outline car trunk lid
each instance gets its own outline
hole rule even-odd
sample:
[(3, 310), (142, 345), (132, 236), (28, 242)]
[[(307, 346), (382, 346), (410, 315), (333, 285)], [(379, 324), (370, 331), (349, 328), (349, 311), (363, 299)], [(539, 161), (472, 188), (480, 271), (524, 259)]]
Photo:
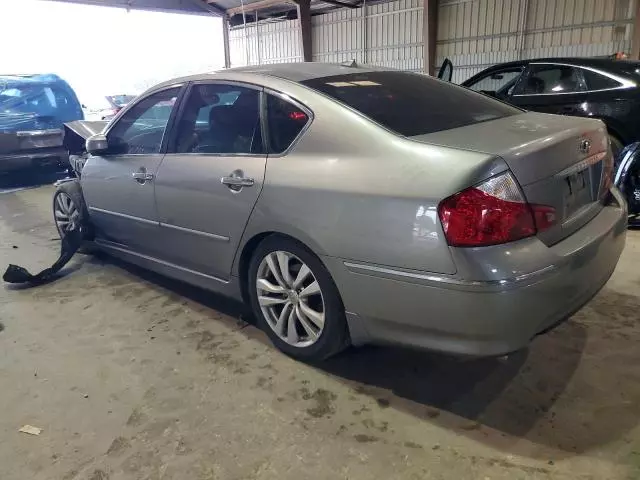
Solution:
[(603, 208), (602, 198), (611, 174), (612, 159), (606, 127), (600, 122), (589, 119), (532, 113), (526, 113), (491, 121), (478, 123), (464, 127), (411, 138), (426, 143), (445, 145), (496, 155), (503, 158), (521, 186), (529, 203), (551, 206), (555, 209), (556, 223), (551, 227), (537, 234), (545, 244), (551, 245), (570, 235), (592, 219)]

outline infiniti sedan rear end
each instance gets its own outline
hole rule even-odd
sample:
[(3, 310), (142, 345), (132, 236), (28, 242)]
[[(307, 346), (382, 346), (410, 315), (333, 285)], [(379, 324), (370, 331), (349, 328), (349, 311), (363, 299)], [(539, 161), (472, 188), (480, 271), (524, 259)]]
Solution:
[[(602, 288), (613, 271), (626, 241), (626, 204), (611, 182), (613, 164), (606, 128), (600, 121), (525, 112), (479, 94), (423, 75), (334, 65), (300, 64), (253, 67), (185, 78), (162, 84), (139, 97), (102, 133), (88, 140), (89, 155), (79, 182), (61, 185), (53, 202), (59, 232), (81, 222), (90, 223), (95, 245), (145, 267), (246, 301), (276, 347), (301, 359), (323, 359), (350, 344), (396, 343), (463, 355), (501, 355), (524, 347), (536, 336), (571, 316)], [(149, 108), (170, 104), (170, 111), (162, 125), (143, 122)]]

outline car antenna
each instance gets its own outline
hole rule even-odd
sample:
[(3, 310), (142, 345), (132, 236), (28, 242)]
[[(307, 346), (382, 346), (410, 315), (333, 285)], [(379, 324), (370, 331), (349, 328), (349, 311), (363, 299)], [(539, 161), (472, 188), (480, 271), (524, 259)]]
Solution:
[(354, 59), (350, 62), (345, 62), (341, 63), (341, 67), (342, 66), (353, 68), (358, 68), (358, 65), (355, 59)]

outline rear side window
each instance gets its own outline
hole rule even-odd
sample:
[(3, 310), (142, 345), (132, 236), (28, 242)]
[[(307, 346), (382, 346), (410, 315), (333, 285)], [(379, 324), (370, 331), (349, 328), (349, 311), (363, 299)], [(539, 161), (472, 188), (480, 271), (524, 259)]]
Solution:
[(425, 75), (391, 71), (389, 72), (369, 72), (317, 78), (302, 83), (333, 98), (358, 111), (384, 127), (400, 135), (408, 137), (461, 127), (481, 122), (518, 114), (521, 110), (464, 88), (440, 81)]
[(287, 150), (300, 133), (309, 120), (308, 115), (298, 107), (287, 101), (273, 95), (267, 94), (267, 108), (268, 128), (270, 148), (270, 153), (282, 153)]
[(515, 94), (527, 95), (550, 94), (560, 94), (580, 92), (586, 90), (579, 76), (577, 69), (571, 66), (551, 64), (532, 64), (526, 81), (519, 84)]
[(612, 79), (606, 76), (586, 69), (582, 69), (582, 73), (586, 83), (587, 90), (601, 90), (615, 88), (622, 86), (618, 81)]

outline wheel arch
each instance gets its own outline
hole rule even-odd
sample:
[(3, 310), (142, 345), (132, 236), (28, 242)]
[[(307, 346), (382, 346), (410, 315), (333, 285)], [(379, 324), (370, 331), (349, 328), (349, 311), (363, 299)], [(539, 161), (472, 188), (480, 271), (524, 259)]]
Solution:
[(329, 271), (327, 267), (321, 259), (322, 250), (318, 248), (315, 242), (301, 240), (298, 235), (293, 234), (271, 229), (252, 233), (243, 242), (239, 251), (233, 269), (233, 274), (238, 277), (240, 290), (243, 301), (249, 302), (248, 289), (248, 272), (251, 259), (258, 245), (267, 238), (273, 236), (280, 236), (296, 242), (316, 256), (324, 266)]

